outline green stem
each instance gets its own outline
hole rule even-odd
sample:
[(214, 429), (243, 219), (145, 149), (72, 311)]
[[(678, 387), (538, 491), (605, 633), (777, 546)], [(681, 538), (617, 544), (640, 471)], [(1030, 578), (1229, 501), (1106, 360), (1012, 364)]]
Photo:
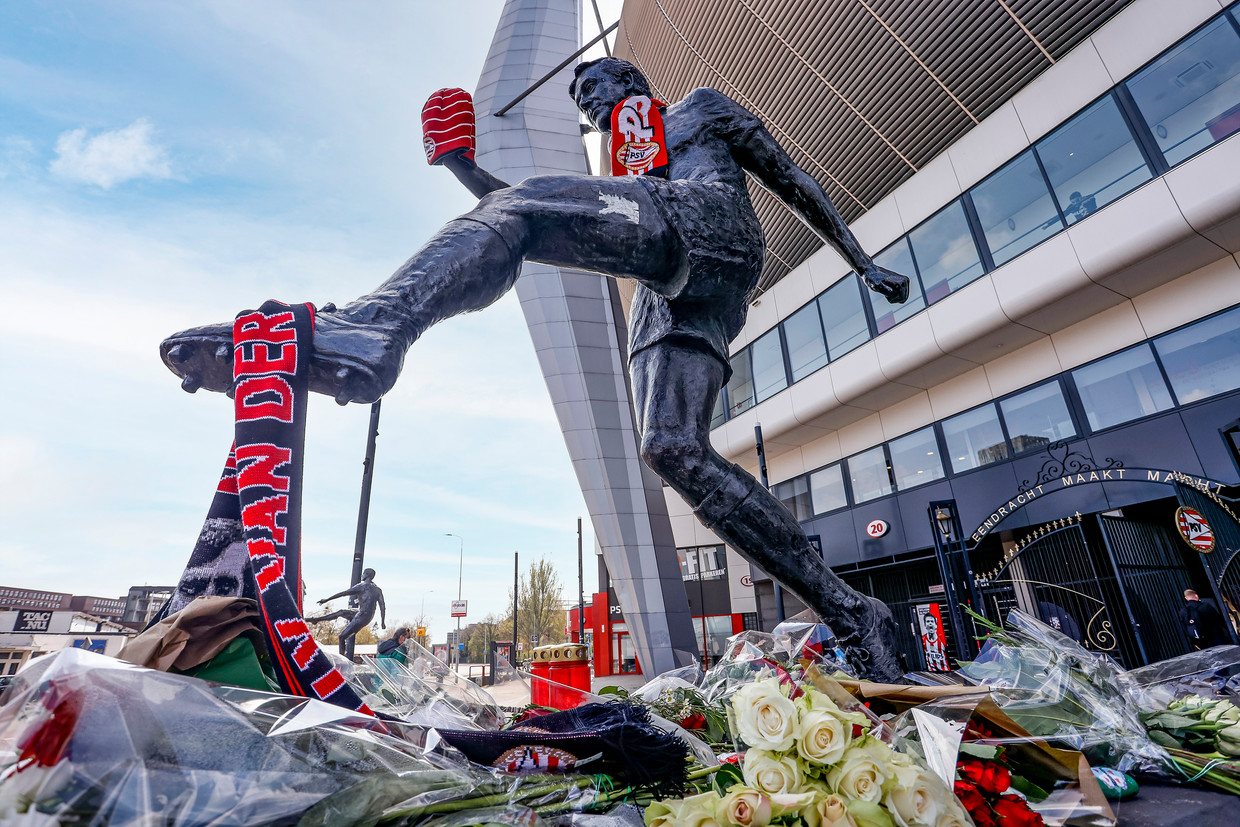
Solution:
[(572, 789), (579, 789), (594, 783), (591, 777), (583, 777), (567, 783), (546, 784), (510, 793), (506, 792), (489, 795), (449, 800), (423, 805), (387, 811), (383, 816), (384, 821), (414, 816), (419, 817), (432, 814), (458, 812), (466, 810), (519, 802), (540, 797), (558, 791), (566, 792)]

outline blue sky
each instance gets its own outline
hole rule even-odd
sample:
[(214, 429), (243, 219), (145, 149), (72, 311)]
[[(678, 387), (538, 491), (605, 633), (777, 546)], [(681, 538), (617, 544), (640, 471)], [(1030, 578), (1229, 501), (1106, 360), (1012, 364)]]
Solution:
[[(0, 2), (0, 354), (6, 403), (0, 416), (0, 583), (101, 596), (121, 596), (130, 585), (174, 583), (197, 534), (231, 438), (231, 405), (221, 394), (185, 394), (157, 357), (160, 339), (187, 326), (223, 320), (268, 298), (344, 303), (380, 283), (447, 219), (469, 208), (472, 199), (446, 171), (425, 165), (418, 115), (426, 96), (441, 86), (474, 86), (501, 7), (497, 0), (444, 3), (243, 2), (239, 0), (71, 2)], [(387, 597), (389, 619), (413, 619), (424, 600), (435, 640), (442, 639), (457, 586), (458, 534), (465, 538), (465, 588), (473, 619), (506, 606), (515, 549), (525, 564), (543, 554), (554, 560), (571, 595), (576, 589), (576, 517), (587, 515), (515, 296), (510, 295), (484, 312), (452, 320), (427, 334), (410, 352), (402, 379), (384, 401), (367, 556)], [(309, 413), (303, 535), (305, 577), (312, 600), (347, 586), (369, 409), (315, 396)], [(593, 540), (586, 520), (587, 592), (594, 588)]]

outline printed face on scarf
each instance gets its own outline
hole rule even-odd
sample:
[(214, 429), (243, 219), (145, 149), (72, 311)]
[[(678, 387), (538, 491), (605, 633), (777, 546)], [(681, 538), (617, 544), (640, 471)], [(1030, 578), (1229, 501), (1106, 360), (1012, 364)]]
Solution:
[(201, 596), (243, 597), (248, 565), (248, 553), (244, 541), (235, 541), (226, 545), (217, 558), (203, 565), (187, 568), (184, 573), (171, 602), (169, 613), (179, 611), (195, 598)]

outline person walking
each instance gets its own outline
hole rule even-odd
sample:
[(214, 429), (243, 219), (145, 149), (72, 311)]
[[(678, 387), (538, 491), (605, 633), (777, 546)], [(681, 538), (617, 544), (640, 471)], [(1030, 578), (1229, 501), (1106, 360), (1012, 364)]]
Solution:
[(1179, 611), (1178, 616), (1190, 645), (1195, 650), (1200, 650), (1225, 643), (1228, 639), (1223, 625), (1224, 620), (1220, 612), (1211, 601), (1201, 601), (1195, 590), (1188, 589), (1184, 591), (1185, 605)]

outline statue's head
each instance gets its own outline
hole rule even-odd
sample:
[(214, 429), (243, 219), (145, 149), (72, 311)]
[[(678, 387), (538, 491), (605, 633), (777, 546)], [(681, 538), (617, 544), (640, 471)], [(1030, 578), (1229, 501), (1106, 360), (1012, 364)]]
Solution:
[(365, 581), (370, 581), (374, 578), (375, 574), (374, 570), (370, 568), (366, 568), (362, 573), (362, 579)]
[(621, 101), (633, 94), (652, 95), (651, 87), (641, 71), (631, 63), (617, 58), (607, 57), (578, 64), (574, 70), (575, 77), (569, 86), (569, 93), (579, 108), (597, 129), (605, 132), (610, 131), (610, 121), (612, 112)]

